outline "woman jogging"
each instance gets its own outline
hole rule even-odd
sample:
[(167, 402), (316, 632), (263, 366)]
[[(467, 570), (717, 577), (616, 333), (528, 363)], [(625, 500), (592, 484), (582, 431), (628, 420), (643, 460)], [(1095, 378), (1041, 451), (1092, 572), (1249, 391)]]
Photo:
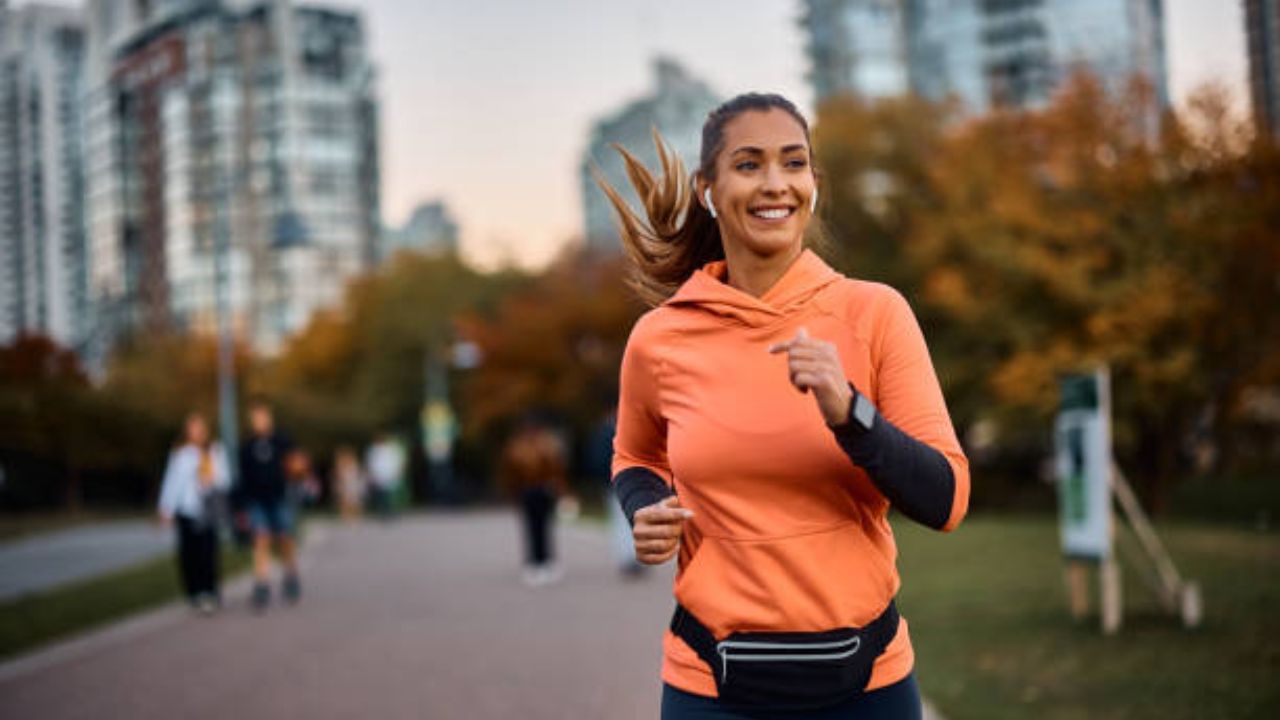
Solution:
[(213, 613), (220, 606), (218, 552), (219, 501), (230, 486), (227, 461), (220, 444), (211, 441), (206, 420), (199, 414), (191, 413), (185, 421), (183, 442), (170, 453), (163, 481), (158, 506), (159, 518), (167, 527), (176, 523), (179, 569), (184, 590), (190, 604), (205, 614)]
[(655, 307), (633, 327), (623, 362), (613, 472), (614, 489), (631, 524), (637, 559), (652, 565), (679, 557), (674, 592), (678, 604), (664, 643), (662, 718), (919, 718), (921, 710), (907, 625), (892, 603), (900, 585), (888, 508), (935, 529), (952, 530), (966, 513), (969, 488), (968, 465), (955, 436), (921, 331), (904, 297), (885, 285), (845, 278), (803, 246), (819, 193), (806, 121), (790, 102), (774, 94), (737, 96), (711, 113), (703, 127), (700, 165), (691, 180), (659, 138), (663, 175), (656, 178), (623, 150), (644, 214), (632, 212), (614, 189), (602, 183), (619, 216), (622, 238), (634, 266), (633, 285)]

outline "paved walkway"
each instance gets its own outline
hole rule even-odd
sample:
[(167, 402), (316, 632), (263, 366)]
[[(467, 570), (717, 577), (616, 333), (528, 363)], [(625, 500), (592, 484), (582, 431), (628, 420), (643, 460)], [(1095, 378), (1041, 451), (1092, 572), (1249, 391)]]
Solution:
[(263, 616), (253, 616), (246, 607), (247, 583), (228, 589), (229, 605), (221, 615), (203, 619), (175, 605), (45, 652), (0, 665), (0, 717), (79, 718), (390, 718), (563, 720), (567, 719), (654, 720), (658, 717), (660, 640), (671, 606), (669, 565), (640, 581), (621, 580), (607, 557), (607, 540), (600, 528), (584, 525), (563, 528), (560, 538), (569, 571), (562, 583), (532, 590), (518, 580), (515, 518), (498, 512), (408, 517), (392, 525), (324, 526), (304, 551), (304, 600), (296, 608), (274, 606)]
[(149, 522), (124, 520), (102, 523), (42, 534), (0, 544), (0, 601), (35, 592), (39, 592), (127, 567), (171, 551), (174, 533)]

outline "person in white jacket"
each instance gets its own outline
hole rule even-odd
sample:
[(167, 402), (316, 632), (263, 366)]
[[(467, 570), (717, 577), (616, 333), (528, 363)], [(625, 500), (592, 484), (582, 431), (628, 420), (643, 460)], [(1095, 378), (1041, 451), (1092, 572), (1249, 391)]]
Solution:
[(185, 420), (183, 442), (170, 453), (160, 494), (158, 509), (161, 522), (166, 526), (176, 526), (179, 570), (184, 590), (191, 605), (208, 615), (220, 606), (219, 577), (218, 500), (231, 486), (227, 460), (221, 445), (211, 440), (207, 421), (198, 413), (192, 413)]

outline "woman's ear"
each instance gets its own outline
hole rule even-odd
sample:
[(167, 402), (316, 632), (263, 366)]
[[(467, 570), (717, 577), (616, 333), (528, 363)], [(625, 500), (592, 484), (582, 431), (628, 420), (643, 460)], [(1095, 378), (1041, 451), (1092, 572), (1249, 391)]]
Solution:
[(712, 199), (710, 184), (705, 181), (700, 173), (695, 176), (695, 192), (699, 203), (705, 208), (714, 220), (718, 216)]

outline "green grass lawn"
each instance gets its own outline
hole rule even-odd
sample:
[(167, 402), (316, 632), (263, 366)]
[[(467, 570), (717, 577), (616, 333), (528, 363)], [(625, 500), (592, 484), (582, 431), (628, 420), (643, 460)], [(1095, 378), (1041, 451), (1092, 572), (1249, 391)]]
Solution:
[(69, 529), (82, 525), (123, 520), (151, 520), (154, 516), (147, 513), (129, 509), (118, 510), (85, 510), (73, 512), (59, 511), (0, 515), (0, 542), (19, 540), (25, 537), (61, 530)]
[[(7, 658), (53, 640), (92, 628), (180, 597), (178, 574), (175, 558), (167, 554), (156, 559), (93, 579), (0, 603), (0, 658)], [(249, 566), (249, 554), (225, 544), (221, 556), (224, 582)]]
[(1048, 720), (1063, 718), (1279, 718), (1280, 710), (1280, 533), (1220, 526), (1177, 524), (1157, 528), (1183, 575), (1201, 583), (1206, 618), (1199, 630), (1183, 630), (1175, 619), (1164, 615), (1134, 568), (1124, 571), (1125, 623), (1117, 637), (1102, 637), (1096, 616), (1075, 625), (1068, 615), (1056, 518), (980, 516), (969, 519), (952, 535), (939, 534), (895, 517), (903, 585), (898, 604), (908, 620), (917, 657), (917, 672), (924, 693), (951, 720), (1017, 718)]

